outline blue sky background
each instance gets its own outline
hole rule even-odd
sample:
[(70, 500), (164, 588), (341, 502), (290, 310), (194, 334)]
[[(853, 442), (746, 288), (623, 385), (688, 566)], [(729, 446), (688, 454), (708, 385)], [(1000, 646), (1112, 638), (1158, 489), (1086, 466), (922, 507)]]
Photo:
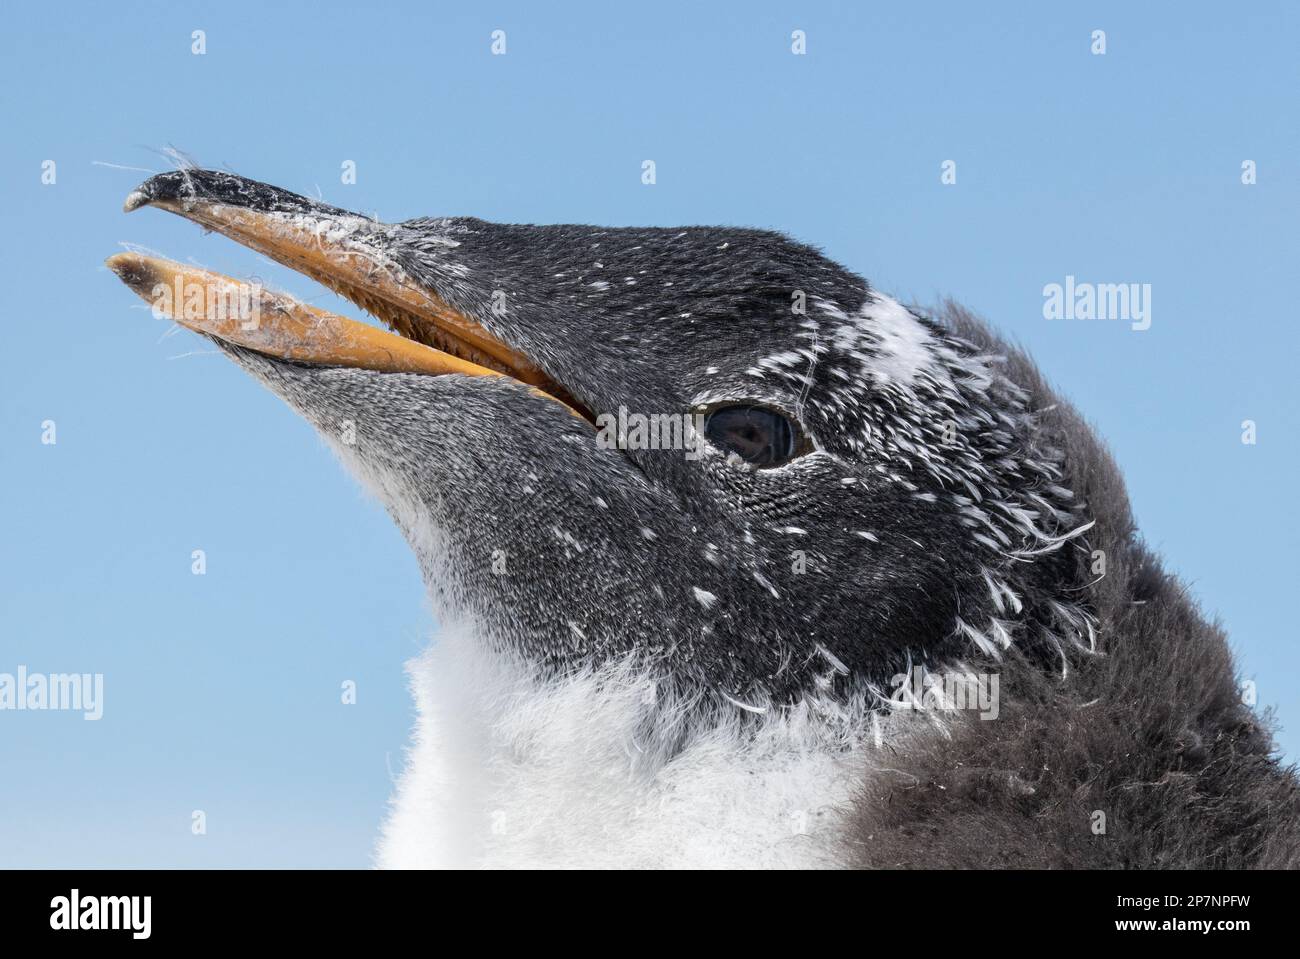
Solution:
[[(1024, 343), (1108, 439), (1126, 473), (1141, 529), (1229, 630), (1244, 672), (1278, 711), (1289, 756), (1300, 746), (1295, 615), (1300, 415), (1296, 311), (1300, 8), (1293, 4), (581, 4), (275, 4), (10, 4), (0, 38), (0, 269), (5, 289), (0, 378), (0, 670), (104, 672), (105, 718), (91, 723), (72, 713), (0, 713), (0, 865), (366, 866), (413, 716), (401, 665), (435, 634), (413, 560), (380, 508), (364, 497), (305, 424), (231, 365), (184, 331), (173, 335), (100, 264), (125, 241), (287, 289), (354, 316), (351, 307), (229, 241), (155, 210), (122, 215), (121, 199), (145, 175), (96, 163), (168, 170), (161, 147), (386, 219), (449, 213), (512, 221), (666, 225), (720, 223), (776, 228), (816, 244), (885, 291), (925, 302), (951, 294)], [(1070, 274), (1087, 281), (1152, 283), (1153, 326), (1043, 320), (1041, 288)], [(191, 575), (191, 549), (207, 551), (208, 575)], [(807, 31), (808, 55), (790, 54), (791, 30)], [(1241, 444), (1241, 420), (1258, 421), (1258, 445)], [(357, 681), (359, 704), (340, 705), (340, 683)], [(1092, 30), (1107, 31), (1107, 55), (1089, 54)], [(208, 835), (191, 835), (191, 810), (207, 812)], [(940, 163), (957, 161), (958, 184), (940, 185)], [(507, 56), (489, 54), (494, 29), (507, 31)], [(640, 184), (642, 160), (657, 161), (657, 185)], [(1257, 161), (1258, 185), (1240, 184), (1244, 159)], [(57, 421), (57, 446), (39, 442), (44, 419)], [(192, 30), (206, 30), (207, 55), (191, 54)], [(340, 184), (342, 161), (357, 162), (357, 184)], [(57, 183), (41, 185), (44, 160), (57, 161)]]

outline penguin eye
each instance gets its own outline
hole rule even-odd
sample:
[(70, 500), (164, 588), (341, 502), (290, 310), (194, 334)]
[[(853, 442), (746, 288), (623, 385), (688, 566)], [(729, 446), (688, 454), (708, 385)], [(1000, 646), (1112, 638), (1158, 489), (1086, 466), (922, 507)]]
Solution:
[(704, 424), (705, 437), (714, 445), (728, 452), (737, 454), (746, 462), (759, 467), (779, 465), (793, 458), (799, 450), (799, 433), (794, 423), (787, 417), (769, 408), (750, 405), (736, 405), (716, 408), (706, 414)]

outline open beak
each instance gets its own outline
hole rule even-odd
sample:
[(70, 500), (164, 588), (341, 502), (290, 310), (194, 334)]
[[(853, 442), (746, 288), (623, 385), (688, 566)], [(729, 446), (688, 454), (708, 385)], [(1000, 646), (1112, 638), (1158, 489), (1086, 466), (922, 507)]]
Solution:
[(272, 357), (325, 366), (348, 367), (384, 372), (501, 376), (505, 374), (364, 323), (306, 305), (287, 296), (219, 274), (167, 260), (128, 252), (110, 257), (105, 264), (135, 292), (154, 305), (159, 314), (190, 329)]
[[(222, 234), (322, 283), (386, 324), (394, 333), (304, 304), (284, 295), (245, 284), (226, 276), (158, 258), (124, 252), (108, 259), (107, 266), (160, 313), (191, 329), (275, 358), (327, 366), (432, 375), (508, 376), (591, 420), (566, 391), (528, 358), (489, 334), (479, 323), (448, 305), (435, 293), (411, 281), (372, 238), (388, 229), (384, 224), (243, 178), (207, 171), (180, 171), (150, 178), (128, 196), (123, 207), (128, 212), (147, 205), (170, 211)], [(222, 187), (206, 195), (192, 185), (196, 177), (206, 177)]]

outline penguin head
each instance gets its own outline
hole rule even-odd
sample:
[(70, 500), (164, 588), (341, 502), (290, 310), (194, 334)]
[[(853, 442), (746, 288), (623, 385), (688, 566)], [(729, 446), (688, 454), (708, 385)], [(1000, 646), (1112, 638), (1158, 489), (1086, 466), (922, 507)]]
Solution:
[[(627, 661), (686, 687), (760, 704), (883, 684), (910, 660), (942, 662), (1060, 637), (1062, 614), (1036, 601), (1043, 567), (1081, 526), (1080, 507), (1059, 483), (1061, 453), (1039, 427), (1031, 395), (1007, 377), (994, 357), (876, 291), (816, 250), (769, 231), (716, 227), (661, 228), (507, 225), (458, 216), (385, 223), (228, 173), (188, 170), (152, 177), (128, 197), (128, 210), (149, 204), (186, 216), (321, 281), (421, 348), (453, 359), (435, 375), (381, 362), (360, 366), (348, 350), (298, 351), (273, 316), (256, 335), (187, 321), (313, 424), (387, 507), (415, 552), (441, 619), (473, 621), (489, 644), (555, 674)], [(121, 255), (109, 264), (145, 296), (163, 268)]]

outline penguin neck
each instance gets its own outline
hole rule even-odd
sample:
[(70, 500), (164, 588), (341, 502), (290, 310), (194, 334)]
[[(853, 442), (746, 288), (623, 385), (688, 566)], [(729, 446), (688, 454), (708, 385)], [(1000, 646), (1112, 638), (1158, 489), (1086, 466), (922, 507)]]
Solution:
[(800, 867), (836, 864), (842, 816), (882, 735), (865, 700), (851, 704), (812, 701), (760, 717), (733, 710), (703, 712), (656, 689), (643, 674), (621, 666), (545, 680), (523, 663), (504, 657), (470, 626), (445, 627), (432, 647), (407, 664), (419, 714), (414, 737), (376, 856), (380, 867)]

